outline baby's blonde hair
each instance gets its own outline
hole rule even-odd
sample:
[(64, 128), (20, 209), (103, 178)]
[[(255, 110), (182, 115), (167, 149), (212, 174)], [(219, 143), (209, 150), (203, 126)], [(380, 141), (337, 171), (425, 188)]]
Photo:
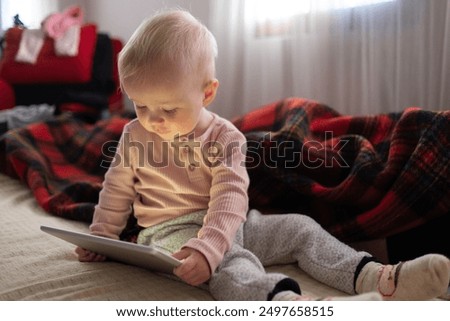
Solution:
[(203, 84), (215, 77), (215, 59), (217, 55), (217, 43), (211, 32), (199, 21), (186, 11), (177, 9), (159, 13), (148, 19), (143, 21), (133, 34), (120, 53), (118, 60), (119, 75), (121, 86), (125, 83), (135, 86), (145, 85), (149, 81), (172, 81), (180, 77), (199, 77)]

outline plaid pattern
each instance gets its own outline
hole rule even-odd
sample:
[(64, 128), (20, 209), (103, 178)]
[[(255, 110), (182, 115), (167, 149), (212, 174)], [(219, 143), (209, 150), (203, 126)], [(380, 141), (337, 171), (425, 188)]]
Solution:
[[(419, 225), (438, 216), (449, 214), (450, 204), (450, 177), (449, 173), (450, 145), (450, 111), (434, 112), (412, 109), (397, 113), (369, 116), (342, 116), (331, 108), (309, 100), (291, 98), (264, 106), (234, 121), (235, 125), (248, 137), (247, 165), (251, 181), (249, 192), (251, 207), (268, 212), (299, 212), (312, 216), (330, 232), (344, 241), (350, 241), (389, 236)], [(11, 131), (0, 137), (0, 169), (3, 173), (18, 178), (29, 186), (41, 207), (53, 215), (90, 222), (106, 168), (112, 157), (123, 127), (130, 119), (117, 117), (89, 125), (66, 115), (54, 120)], [(127, 237), (134, 233), (130, 226)]]
[(0, 167), (2, 172), (10, 176), (18, 178), (30, 188), (40, 206), (49, 213), (70, 219), (91, 222), (94, 208), (98, 200), (98, 196), (106, 169), (114, 154), (114, 149), (120, 137), (122, 129), (128, 119), (116, 118), (100, 121), (94, 125), (87, 124), (67, 115), (63, 115), (51, 121), (32, 124), (24, 128), (9, 131), (0, 138), (0, 150), (5, 152), (0, 153)]
[(450, 175), (449, 170), (450, 148), (450, 111), (434, 112), (411, 108), (402, 112), (369, 116), (343, 116), (326, 106), (309, 100), (290, 98), (260, 108), (234, 121), (235, 125), (246, 135), (248, 141), (247, 164), (251, 182), (249, 192), (251, 207), (273, 212), (301, 212), (315, 218), (328, 231), (344, 241), (353, 241), (390, 236), (420, 225), (436, 217), (450, 214)]

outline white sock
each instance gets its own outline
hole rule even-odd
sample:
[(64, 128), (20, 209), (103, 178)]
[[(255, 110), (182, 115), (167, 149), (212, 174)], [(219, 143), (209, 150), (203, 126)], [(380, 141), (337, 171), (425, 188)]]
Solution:
[(380, 294), (376, 292), (371, 292), (353, 296), (331, 297), (322, 297), (324, 298), (317, 297), (313, 297), (305, 295), (301, 295), (296, 293), (292, 291), (283, 291), (278, 293), (273, 297), (272, 301), (379, 301), (383, 299)]
[(435, 254), (428, 254), (410, 261), (402, 262), (396, 265), (383, 265), (379, 263), (371, 262), (367, 263), (360, 272), (356, 282), (356, 292), (361, 293), (377, 291), (383, 296), (383, 300), (427, 300), (435, 298), (445, 294), (448, 288), (450, 280), (450, 260), (443, 255)]

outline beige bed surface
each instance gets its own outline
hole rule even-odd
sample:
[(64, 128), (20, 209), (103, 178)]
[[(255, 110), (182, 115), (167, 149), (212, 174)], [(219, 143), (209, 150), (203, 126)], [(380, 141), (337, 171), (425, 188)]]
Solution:
[[(0, 174), (0, 225), (2, 230), (0, 234), (0, 244), (1, 248), (0, 261), (0, 300), (195, 300), (213, 300), (208, 292), (202, 289), (193, 287), (143, 269), (114, 262), (92, 263), (79, 263), (74, 253), (74, 246), (40, 231), (40, 225), (47, 225), (68, 228), (80, 231), (88, 231), (88, 224), (59, 218), (45, 213), (37, 204), (31, 192), (20, 182)], [(304, 293), (321, 296), (346, 295), (312, 279), (293, 265), (268, 267), (268, 270), (285, 273), (298, 281)]]

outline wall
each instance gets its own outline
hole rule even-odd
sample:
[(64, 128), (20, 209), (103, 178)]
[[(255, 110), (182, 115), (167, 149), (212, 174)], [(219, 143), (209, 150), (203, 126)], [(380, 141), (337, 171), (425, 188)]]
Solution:
[(13, 17), (17, 14), (19, 14), (20, 20), (29, 28), (39, 28), (42, 20), (49, 14), (58, 10), (59, 2), (52, 0), (0, 0), (1, 15), (0, 18), (0, 30), (5, 30), (9, 28), (13, 25)]
[(95, 21), (98, 25), (100, 30), (109, 32), (111, 35), (127, 40), (142, 20), (160, 9), (167, 8), (180, 7), (188, 10), (195, 16), (204, 23), (208, 25), (209, 11), (208, 1), (200, 0), (133, 0), (129, 1), (117, 0), (96, 0), (94, 1), (85, 1), (86, 16), (87, 20)]

